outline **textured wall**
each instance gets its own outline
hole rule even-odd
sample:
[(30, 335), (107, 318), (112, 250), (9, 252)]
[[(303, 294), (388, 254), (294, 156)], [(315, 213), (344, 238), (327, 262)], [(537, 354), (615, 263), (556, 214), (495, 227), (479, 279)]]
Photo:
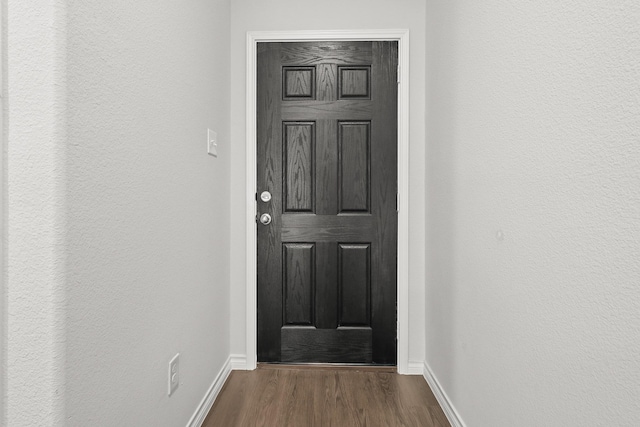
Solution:
[(6, 75), (6, 36), (5, 29), (6, 1), (0, 1), (0, 119), (0, 272), (0, 383), (0, 425), (5, 425), (6, 387), (6, 336), (7, 312), (6, 289), (6, 279), (5, 275), (6, 267), (5, 256), (6, 234), (7, 234), (5, 216), (6, 218), (6, 206), (5, 202), (6, 196), (6, 168), (5, 157), (6, 145), (5, 124), (6, 120), (5, 115), (5, 105), (6, 85), (4, 76)]
[(488, 2), (429, 0), (427, 4), (427, 232), (426, 359), (456, 407), (469, 426), (636, 426), (640, 424), (640, 187), (640, 6), (637, 1), (492, 1)]
[(64, 10), (57, 1), (9, 0), (7, 4), (7, 56), (7, 101), (6, 188), (6, 333), (3, 337), (9, 371), (3, 371), (6, 399), (4, 425), (14, 427), (63, 425), (62, 404), (59, 393), (63, 391), (64, 335), (64, 314), (61, 309), (64, 298), (64, 209), (65, 97), (63, 91), (65, 84), (64, 51), (65, 39)]
[(424, 157), (424, 26), (425, 3), (420, 0), (352, 0), (347, 2), (340, 0), (313, 1), (305, 0), (275, 0), (265, 1), (233, 0), (232, 5), (232, 115), (232, 134), (234, 143), (232, 154), (232, 193), (231, 206), (232, 212), (241, 214), (232, 215), (232, 235), (238, 237), (232, 241), (231, 254), (232, 353), (245, 354), (246, 294), (245, 290), (246, 262), (245, 202), (246, 174), (245, 129), (245, 109), (246, 31), (297, 30), (338, 30), (408, 28), (410, 32), (411, 55), (410, 134), (410, 247), (410, 332), (409, 355), (411, 361), (422, 361), (424, 356), (423, 346), (424, 254), (424, 172), (421, 161)]
[[(93, 426), (185, 426), (229, 355), (229, 84), (229, 4), (228, 0), (65, 2), (9, 1), (9, 246), (9, 387), (8, 424), (13, 427), (38, 425)], [(174, 353), (181, 352), (181, 386), (171, 398), (167, 397), (167, 365)], [(219, 131), (219, 158), (206, 154), (206, 127)]]

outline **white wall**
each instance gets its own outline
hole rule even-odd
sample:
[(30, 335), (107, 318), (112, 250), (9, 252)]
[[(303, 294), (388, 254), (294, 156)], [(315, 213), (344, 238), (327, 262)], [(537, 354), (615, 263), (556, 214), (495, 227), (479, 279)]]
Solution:
[(0, 1), (0, 425), (5, 425), (4, 418), (5, 411), (6, 379), (5, 375), (6, 371), (6, 324), (7, 320), (5, 279), (5, 257), (6, 231), (5, 211), (6, 207), (5, 202), (5, 194), (6, 190), (5, 181), (6, 166), (5, 161), (6, 140), (5, 129), (5, 101), (6, 83), (5, 85), (6, 49), (5, 42), (6, 36), (5, 32), (6, 0)]
[(426, 360), (464, 420), (469, 426), (636, 426), (640, 424), (640, 188), (640, 5), (636, 0), (609, 2), (590, 0), (517, 2), (498, 0), (483, 2), (456, 0), (428, 0), (427, 5), (427, 235)]
[[(229, 175), (230, 171), (229, 88), (229, 0), (69, 2), (60, 0), (8, 0), (8, 233), (8, 377), (7, 424), (13, 427), (39, 425), (94, 426), (134, 425), (185, 426), (229, 355)], [(170, 399), (166, 392), (168, 360), (177, 352), (181, 353), (181, 386)], [(219, 158), (206, 154), (206, 127), (219, 131)]]
[(6, 122), (6, 259), (6, 330), (5, 343), (7, 370), (3, 372), (5, 391), (4, 425), (13, 427), (63, 425), (64, 418), (61, 394), (64, 389), (64, 315), (62, 304), (64, 297), (64, 222), (65, 196), (64, 192), (65, 106), (64, 45), (65, 41), (64, 10), (58, 1), (37, 1), (7, 0), (7, 15)]
[(408, 28), (410, 32), (411, 53), (410, 142), (410, 226), (411, 230), (410, 251), (410, 336), (409, 351), (410, 361), (422, 361), (424, 356), (423, 324), (424, 276), (424, 172), (421, 161), (424, 157), (424, 81), (424, 26), (425, 2), (418, 0), (351, 0), (329, 0), (321, 2), (305, 0), (276, 0), (264, 1), (233, 0), (231, 10), (232, 14), (231, 59), (232, 120), (231, 127), (232, 137), (231, 210), (232, 214), (231, 271), (232, 353), (245, 354), (246, 303), (245, 280), (246, 273), (245, 192), (246, 187), (245, 112), (246, 31), (386, 29)]

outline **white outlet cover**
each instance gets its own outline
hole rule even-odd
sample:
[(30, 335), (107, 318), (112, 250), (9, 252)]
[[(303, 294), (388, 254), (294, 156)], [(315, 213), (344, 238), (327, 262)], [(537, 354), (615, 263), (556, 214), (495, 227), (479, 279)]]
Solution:
[(207, 148), (208, 154), (209, 154), (216, 157), (218, 156), (217, 149), (217, 132), (214, 131), (210, 129), (207, 129)]
[(171, 360), (169, 363), (168, 376), (168, 395), (171, 396), (179, 386), (179, 358), (180, 354), (178, 352)]

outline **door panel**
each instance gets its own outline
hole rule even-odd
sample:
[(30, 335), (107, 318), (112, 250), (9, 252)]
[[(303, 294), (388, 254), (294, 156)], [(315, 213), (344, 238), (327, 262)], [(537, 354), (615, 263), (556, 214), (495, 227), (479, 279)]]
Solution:
[(339, 121), (338, 126), (338, 169), (339, 173), (338, 186), (339, 213), (370, 213), (370, 122), (359, 122)]
[(270, 202), (258, 201), (259, 213), (269, 213), (273, 219), (269, 225), (258, 224), (258, 361), (265, 362), (381, 363), (396, 364), (396, 271), (397, 223), (396, 205), (397, 173), (397, 82), (397, 42), (310, 42), (306, 43), (258, 43), (258, 143), (257, 192), (268, 191), (273, 195)]
[(284, 244), (284, 260), (283, 271), (285, 276), (284, 293), (285, 306), (284, 315), (284, 323), (287, 325), (314, 325), (314, 317), (315, 273), (315, 244)]
[(285, 175), (283, 180), (285, 201), (285, 212), (289, 213), (296, 212), (314, 212), (314, 197), (315, 189), (314, 182), (315, 174), (313, 170), (315, 163), (314, 159), (315, 147), (315, 122), (285, 122), (283, 127), (284, 143), (284, 154), (283, 165), (285, 169)]
[(371, 303), (370, 299), (371, 293), (371, 258), (370, 244), (339, 244), (339, 326), (371, 326)]

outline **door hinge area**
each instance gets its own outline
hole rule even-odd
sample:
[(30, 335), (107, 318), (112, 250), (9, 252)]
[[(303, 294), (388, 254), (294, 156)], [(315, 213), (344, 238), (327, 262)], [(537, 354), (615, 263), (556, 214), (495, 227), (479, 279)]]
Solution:
[(401, 81), (401, 68), (399, 64), (397, 67), (397, 83), (400, 83)]

